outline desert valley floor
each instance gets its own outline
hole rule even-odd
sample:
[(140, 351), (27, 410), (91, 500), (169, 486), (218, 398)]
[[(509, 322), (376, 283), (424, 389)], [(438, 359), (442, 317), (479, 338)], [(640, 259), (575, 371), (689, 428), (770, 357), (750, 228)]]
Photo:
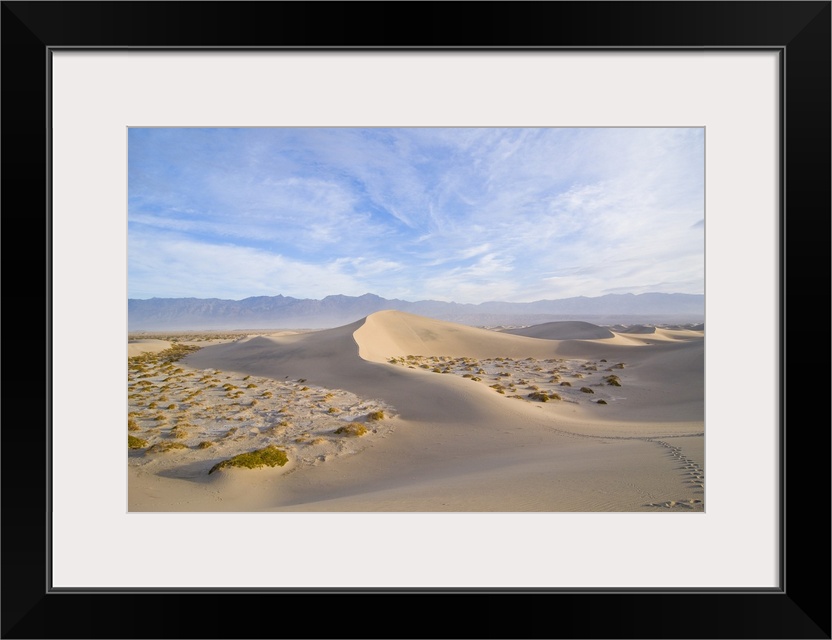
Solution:
[[(381, 311), (347, 326), (312, 332), (278, 332), (244, 335), (129, 336), (128, 346), (128, 511), (517, 512), (701, 512), (705, 509), (704, 446), (704, 330), (700, 328), (625, 327), (609, 329), (582, 322), (556, 322), (510, 331), (494, 331), (434, 320), (397, 311)], [(258, 455), (278, 464), (245, 469)]]

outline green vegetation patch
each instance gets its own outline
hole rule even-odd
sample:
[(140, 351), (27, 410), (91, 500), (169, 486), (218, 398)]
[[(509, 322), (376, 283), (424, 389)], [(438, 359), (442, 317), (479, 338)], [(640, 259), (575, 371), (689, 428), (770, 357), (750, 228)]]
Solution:
[(334, 433), (342, 435), (356, 437), (365, 435), (368, 431), (366, 427), (359, 423), (353, 422), (336, 429)]
[(147, 449), (146, 453), (163, 453), (168, 452), (172, 450), (179, 449), (187, 449), (188, 447), (184, 444), (180, 442), (172, 442), (161, 442), (153, 445)]
[(210, 474), (216, 471), (232, 467), (237, 467), (253, 469), (266, 466), (270, 467), (283, 466), (289, 461), (285, 451), (272, 444), (262, 449), (240, 454), (216, 464), (207, 472)]
[(133, 449), (140, 449), (146, 447), (149, 443), (145, 440), (128, 434), (128, 448)]

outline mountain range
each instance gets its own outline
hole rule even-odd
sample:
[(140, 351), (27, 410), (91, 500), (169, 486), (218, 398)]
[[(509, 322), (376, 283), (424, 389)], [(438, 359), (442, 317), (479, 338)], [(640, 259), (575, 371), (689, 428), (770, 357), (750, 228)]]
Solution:
[(478, 304), (467, 304), (429, 300), (412, 302), (395, 299), (386, 299), (369, 293), (361, 296), (330, 295), (320, 300), (288, 297), (282, 295), (250, 297), (242, 300), (187, 298), (128, 299), (128, 331), (204, 330), (209, 329), (313, 329), (339, 326), (353, 322), (377, 311), (393, 309), (432, 318), (474, 326), (524, 326), (548, 322), (568, 320), (587, 321), (597, 324), (676, 324), (704, 322), (704, 295), (674, 293), (612, 294), (596, 297), (577, 297), (521, 303), (491, 301)]

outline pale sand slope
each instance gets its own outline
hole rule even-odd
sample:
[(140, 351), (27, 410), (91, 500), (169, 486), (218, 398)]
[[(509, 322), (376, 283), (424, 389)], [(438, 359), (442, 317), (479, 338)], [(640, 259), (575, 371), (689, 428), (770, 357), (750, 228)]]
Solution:
[[(181, 361), (194, 369), (213, 368), (282, 380), (306, 377), (309, 383), (382, 400), (396, 409), (395, 430), (355, 455), (311, 467), (282, 470), (232, 470), (186, 481), (130, 471), (130, 510), (445, 511), (609, 511), (702, 510), (704, 496), (703, 453), (703, 335), (675, 336), (659, 345), (609, 340), (545, 340), (504, 334), (432, 320), (395, 311), (383, 311), (341, 328), (285, 337), (255, 337), (241, 342), (207, 347)], [(600, 406), (574, 389), (563, 388), (564, 401), (534, 402), (509, 395), (525, 396), (526, 390), (502, 396), (488, 386), (492, 379), (477, 381), (386, 360), (409, 355), (516, 359), (501, 366), (520, 367), (519, 359), (569, 359), (570, 373), (579, 362), (625, 363), (624, 369), (614, 370), (624, 384), (618, 389), (594, 382), (596, 390), (610, 401)], [(607, 373), (587, 371), (582, 385)]]
[(578, 321), (557, 321), (544, 323), (518, 329), (507, 329), (502, 331), (508, 334), (554, 340), (577, 339), (604, 339), (613, 337), (613, 333), (607, 329), (591, 323)]
[(144, 353), (158, 353), (171, 347), (171, 342), (163, 340), (153, 339), (137, 339), (128, 341), (128, 357), (132, 357)]

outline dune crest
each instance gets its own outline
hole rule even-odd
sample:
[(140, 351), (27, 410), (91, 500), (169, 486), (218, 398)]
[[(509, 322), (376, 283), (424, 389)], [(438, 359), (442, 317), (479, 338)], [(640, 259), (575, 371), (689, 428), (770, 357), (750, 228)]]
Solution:
[(361, 325), (353, 335), (359, 347), (359, 355), (364, 359), (375, 362), (385, 362), (391, 357), (405, 355), (444, 356), (485, 358), (490, 357), (551, 357), (557, 354), (557, 346), (555, 342), (497, 332), (428, 318), (399, 311), (387, 310), (374, 313), (366, 317)]
[(613, 338), (614, 334), (606, 328), (587, 322), (579, 321), (558, 321), (544, 323), (518, 329), (508, 329), (501, 331), (507, 334), (553, 340), (560, 340), (581, 339), (585, 340), (594, 339), (606, 339)]

